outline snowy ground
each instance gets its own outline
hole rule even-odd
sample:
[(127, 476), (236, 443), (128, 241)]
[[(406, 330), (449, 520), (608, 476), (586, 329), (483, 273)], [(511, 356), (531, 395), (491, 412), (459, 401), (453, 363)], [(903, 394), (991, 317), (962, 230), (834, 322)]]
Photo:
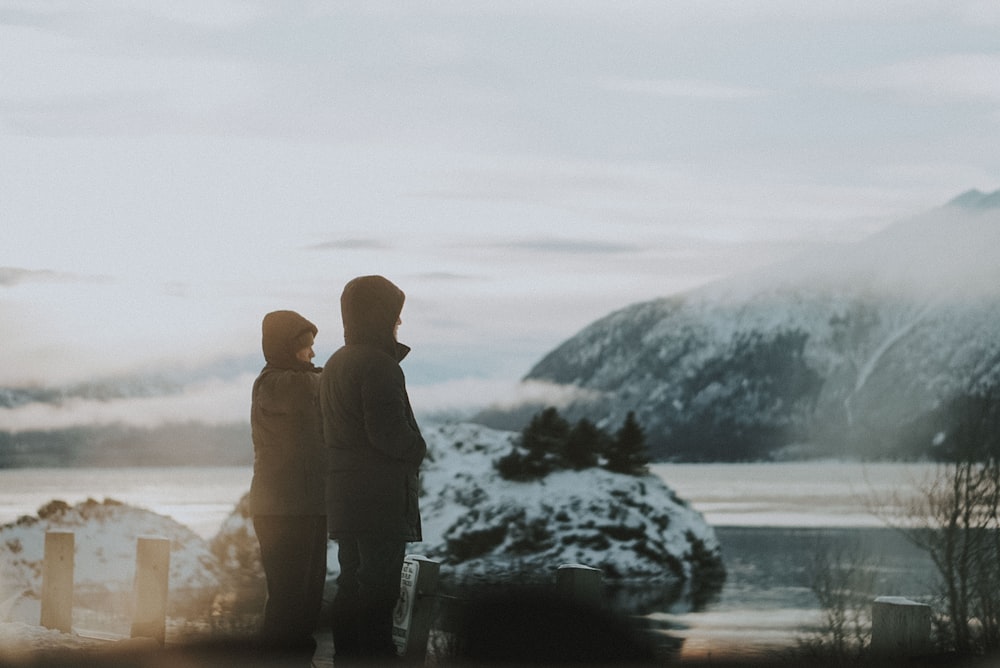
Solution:
[[(150, 537), (170, 540), (169, 603), (170, 632), (175, 636), (194, 630), (186, 616), (199, 608), (207, 610), (222, 581), (221, 570), (206, 541), (170, 518), (145, 510), (106, 500), (101, 502), (90, 500), (73, 506), (54, 502), (41, 509), (37, 517), (26, 517), (0, 528), (0, 658), (23, 655), (27, 652), (107, 646), (108, 639), (120, 640), (129, 636), (134, 607), (133, 593), (138, 539)], [(73, 532), (75, 553), (73, 568), (74, 591), (73, 633), (62, 633), (41, 626), (42, 570), (46, 533), (50, 531)]]

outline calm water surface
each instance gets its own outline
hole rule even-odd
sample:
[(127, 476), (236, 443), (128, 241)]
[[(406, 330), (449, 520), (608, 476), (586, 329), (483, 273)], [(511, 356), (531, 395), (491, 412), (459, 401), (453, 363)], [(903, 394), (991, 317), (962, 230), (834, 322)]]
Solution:
[(11, 522), (23, 515), (34, 515), (40, 507), (54, 499), (62, 500), (72, 505), (90, 498), (100, 501), (110, 498), (172, 517), (205, 538), (211, 538), (245, 492), (249, 491), (252, 469), (248, 467), (137, 467), (128, 468), (38, 469), (0, 469), (0, 524)]
[(718, 598), (703, 610), (678, 614), (667, 611), (650, 616), (682, 628), (672, 634), (685, 638), (682, 655), (699, 656), (732, 652), (766, 655), (795, 644), (820, 618), (819, 606), (809, 586), (817, 554), (843, 552), (846, 561), (856, 559), (877, 570), (875, 594), (923, 598), (933, 590), (934, 570), (926, 554), (911, 545), (900, 533), (885, 526), (876, 513), (893, 511), (894, 497), (902, 501), (917, 494), (920, 484), (937, 469), (934, 464), (870, 464), (827, 462), (819, 463), (655, 465), (652, 470), (703, 514), (716, 529), (727, 570), (727, 579)]

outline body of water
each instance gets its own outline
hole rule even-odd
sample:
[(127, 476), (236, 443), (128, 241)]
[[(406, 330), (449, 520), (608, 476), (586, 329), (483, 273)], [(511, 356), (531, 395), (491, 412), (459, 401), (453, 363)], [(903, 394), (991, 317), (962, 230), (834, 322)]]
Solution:
[(40, 507), (55, 498), (73, 505), (91, 498), (100, 501), (109, 498), (169, 516), (189, 527), (204, 538), (212, 538), (243, 495), (249, 490), (252, 474), (251, 467), (137, 467), (133, 468), (86, 468), (58, 469), (48, 468), (0, 469), (0, 524), (10, 523), (23, 515), (34, 515)]
[[(858, 556), (878, 568), (878, 594), (921, 598), (932, 590), (933, 573), (926, 555), (909, 544), (901, 534), (884, 526), (877, 514), (891, 509), (893, 495), (904, 498), (914, 493), (923, 479), (935, 470), (933, 465), (877, 464), (827, 462), (759, 464), (657, 464), (652, 469), (682, 498), (688, 500), (717, 529), (729, 577), (717, 598), (702, 611), (664, 611), (650, 616), (679, 629), (674, 634), (684, 638), (683, 654), (701, 656), (735, 648), (743, 654), (765, 653), (794, 644), (806, 627), (819, 621), (819, 608), (809, 584), (816, 555), (826, 550)], [(250, 467), (193, 467), (187, 468), (59, 469), (0, 469), (0, 524), (10, 522), (57, 498), (72, 504), (91, 498), (102, 500), (107, 497), (172, 517), (210, 539), (249, 487), (252, 474)]]
[(717, 530), (728, 577), (717, 599), (703, 610), (673, 614), (669, 611), (651, 616), (681, 629), (673, 634), (684, 638), (682, 655), (702, 657), (737, 652), (741, 655), (766, 655), (795, 645), (821, 622), (821, 611), (810, 585), (818, 558), (824, 554), (845, 564), (856, 563), (875, 570), (875, 596), (901, 596), (921, 600), (934, 590), (934, 569), (927, 554), (913, 546), (899, 531), (886, 526), (882, 518), (899, 510), (899, 505), (919, 495), (920, 487), (938, 468), (933, 464), (810, 462), (766, 464), (657, 464), (651, 468), (683, 498), (689, 500)]

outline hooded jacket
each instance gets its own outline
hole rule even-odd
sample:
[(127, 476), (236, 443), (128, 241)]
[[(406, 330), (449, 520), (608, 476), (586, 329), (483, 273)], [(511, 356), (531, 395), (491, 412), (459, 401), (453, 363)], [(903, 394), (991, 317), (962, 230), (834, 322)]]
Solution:
[(409, 541), (422, 540), (418, 496), (418, 471), (426, 451), (426, 445), (415, 420), (405, 387), (405, 378), (399, 363), (410, 349), (396, 342), (394, 332), (405, 298), (401, 290), (382, 276), (362, 276), (347, 283), (341, 298), (345, 344), (330, 357), (321, 374), (320, 399), (328, 460), (327, 495), (327, 518), (330, 535), (335, 538), (347, 535), (372, 534)]
[(266, 364), (252, 386), (251, 425), (254, 450), (254, 470), (250, 493), (250, 510), (252, 515), (323, 515), (325, 511), (325, 451), (318, 400), (319, 368), (295, 358), (298, 351), (311, 345), (318, 331), (315, 325), (294, 311), (277, 311), (266, 314), (262, 324), (262, 346)]

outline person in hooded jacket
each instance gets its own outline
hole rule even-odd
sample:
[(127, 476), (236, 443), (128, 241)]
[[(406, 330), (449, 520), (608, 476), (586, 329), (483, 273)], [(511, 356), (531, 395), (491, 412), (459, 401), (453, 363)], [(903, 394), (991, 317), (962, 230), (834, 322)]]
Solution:
[(321, 374), (320, 398), (328, 460), (327, 495), (327, 518), (330, 537), (337, 540), (340, 569), (332, 612), (333, 641), (337, 662), (359, 659), (384, 661), (396, 655), (392, 638), (393, 612), (400, 590), (400, 577), (406, 542), (422, 540), (418, 495), (418, 471), (427, 449), (409, 402), (400, 362), (411, 349), (396, 340), (405, 294), (383, 276), (360, 276), (347, 283), (340, 298), (345, 344), (330, 357)]
[(294, 311), (282, 310), (265, 314), (262, 325), (262, 346), (266, 364), (255, 381), (252, 389), (251, 418), (254, 463), (249, 502), (267, 585), (267, 596), (260, 638), (266, 649), (301, 655), (310, 660), (317, 646), (312, 636), (318, 624), (326, 576), (325, 451), (318, 397), (320, 369), (312, 364), (314, 339), (318, 331), (315, 325)]

